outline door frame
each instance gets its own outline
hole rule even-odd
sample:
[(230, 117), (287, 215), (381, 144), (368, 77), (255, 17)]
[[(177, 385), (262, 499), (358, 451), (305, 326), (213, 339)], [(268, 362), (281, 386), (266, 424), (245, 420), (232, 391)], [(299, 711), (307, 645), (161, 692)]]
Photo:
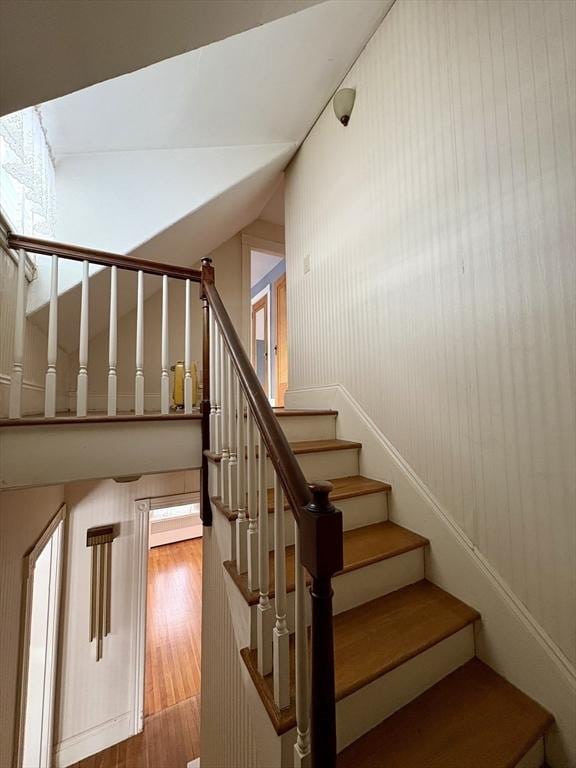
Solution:
[(256, 250), (285, 258), (285, 243), (244, 233), (241, 235), (242, 243), (242, 307), (241, 336), (247, 352), (250, 353), (251, 335), (251, 251)]
[(20, 684), (18, 696), (18, 721), (15, 758), (17, 768), (21, 768), (23, 758), (28, 687), (29, 660), (34, 584), (34, 574), (37, 561), (46, 546), (59, 527), (62, 526), (59, 559), (57, 566), (57, 590), (55, 596), (55, 621), (52, 634), (56, 657), (54, 661), (51, 678), (52, 694), (47, 718), (49, 743), (48, 765), (53, 765), (55, 712), (57, 697), (57, 683), (60, 665), (59, 663), (61, 647), (60, 640), (60, 616), (63, 603), (64, 577), (64, 563), (66, 551), (66, 526), (67, 506), (63, 503), (34, 546), (24, 559), (24, 573), (25, 583), (23, 591), (23, 612), (19, 667)]
[(256, 369), (254, 321), (254, 315), (257, 310), (256, 307), (261, 304), (265, 309), (265, 329), (267, 345), (266, 354), (266, 363), (265, 367), (266, 373), (266, 382), (263, 387), (269, 400), (273, 399), (270, 391), (272, 367), (271, 362), (272, 339), (271, 338), (271, 295), (270, 286), (268, 285), (261, 291), (257, 295), (252, 298), (250, 308), (250, 358), (255, 371)]
[[(287, 286), (286, 272), (274, 282), (275, 300), (276, 330), (276, 336), (274, 349), (275, 353), (275, 371), (276, 375), (275, 380), (275, 392), (274, 394), (275, 402), (278, 406), (279, 398), (279, 388), (280, 384), (279, 365), (280, 356), (279, 353), (279, 314), (278, 310), (279, 304), (278, 297), (279, 289), (283, 284), (286, 295)], [(287, 326), (286, 329), (286, 336), (285, 340), (286, 348), (285, 352), (287, 356)], [(287, 295), (285, 300), (286, 306), (286, 327), (287, 325)]]

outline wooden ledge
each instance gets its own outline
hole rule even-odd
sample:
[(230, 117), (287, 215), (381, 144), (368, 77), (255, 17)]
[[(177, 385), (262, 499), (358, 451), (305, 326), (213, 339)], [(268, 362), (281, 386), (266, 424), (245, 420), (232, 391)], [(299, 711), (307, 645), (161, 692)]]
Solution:
[[(425, 547), (429, 543), (427, 539), (389, 521), (378, 523), (346, 531), (343, 535), (343, 545), (344, 567), (335, 577), (400, 555), (413, 550)], [(225, 561), (224, 566), (243, 596), (248, 605), (253, 606), (258, 603), (259, 593), (248, 589), (247, 574), (238, 574), (235, 561)], [(288, 593), (295, 591), (295, 565), (294, 546), (286, 547), (286, 588)], [(271, 599), (275, 595), (274, 574), (274, 552), (269, 552), (270, 594)]]
[(201, 413), (188, 414), (180, 413), (170, 414), (146, 414), (142, 415), (126, 414), (111, 416), (101, 414), (89, 415), (85, 417), (69, 416), (58, 416), (53, 418), (37, 417), (23, 417), (19, 419), (0, 419), (0, 427), (52, 426), (59, 425), (98, 424), (108, 424), (134, 422), (174, 421), (189, 420), (201, 420)]
[[(426, 580), (414, 584), (340, 614), (334, 617), (334, 642), (336, 701), (341, 700), (471, 624), (481, 616), (478, 612)], [(276, 731), (280, 735), (295, 727), (294, 644), (292, 635), (290, 646), (290, 659), (291, 703), (289, 708), (279, 711), (275, 705), (272, 674), (262, 678), (257, 671), (257, 651), (247, 648), (241, 649), (241, 655)]]

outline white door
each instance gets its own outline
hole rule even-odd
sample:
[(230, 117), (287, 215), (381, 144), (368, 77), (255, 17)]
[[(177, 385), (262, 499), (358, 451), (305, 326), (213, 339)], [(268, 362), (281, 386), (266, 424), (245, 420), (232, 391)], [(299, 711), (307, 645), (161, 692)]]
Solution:
[(65, 508), (62, 508), (42, 538), (28, 558), (28, 580), (26, 588), (26, 622), (24, 642), (19, 755), (21, 768), (50, 768), (52, 761), (55, 689), (58, 642), (58, 636), (64, 532), (64, 518)]

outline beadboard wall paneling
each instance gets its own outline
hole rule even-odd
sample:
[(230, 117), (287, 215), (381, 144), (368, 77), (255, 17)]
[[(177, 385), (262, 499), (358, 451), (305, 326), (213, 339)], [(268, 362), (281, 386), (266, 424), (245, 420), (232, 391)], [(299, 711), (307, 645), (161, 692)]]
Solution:
[[(0, 250), (0, 326), (2, 330), (0, 336), (0, 417), (7, 417), (9, 408), (9, 379), (12, 369), (16, 302), (17, 266), (4, 250)], [(24, 363), (23, 412), (27, 414), (44, 412), (44, 399), (45, 377), (47, 366), (47, 336), (32, 322), (27, 320), (25, 338)], [(57, 362), (57, 387), (58, 407), (65, 407), (69, 385), (69, 356), (59, 347)]]
[[(567, 0), (398, 0), (343, 83), (358, 90), (349, 127), (340, 126), (328, 105), (287, 171), (286, 228), (291, 391), (338, 382), (345, 386), (572, 662), (576, 659), (574, 608), (576, 592), (575, 384), (576, 210), (575, 178), (576, 116), (576, 4)], [(304, 273), (304, 258), (310, 258), (310, 272)]]

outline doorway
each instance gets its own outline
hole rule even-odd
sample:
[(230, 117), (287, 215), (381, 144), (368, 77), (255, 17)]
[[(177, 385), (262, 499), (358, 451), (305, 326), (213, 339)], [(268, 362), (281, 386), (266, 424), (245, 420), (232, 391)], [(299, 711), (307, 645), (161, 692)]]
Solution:
[(62, 585), (62, 571), (66, 507), (63, 505), (26, 559), (25, 568), (26, 573), (24, 635), (21, 671), (20, 713), (18, 739), (17, 768), (50, 768), (52, 763), (56, 682), (56, 671), (58, 660), (58, 641), (59, 619)]
[(286, 267), (283, 253), (264, 250), (264, 243), (261, 247), (250, 247), (250, 274), (251, 296), (250, 327), (250, 351), (252, 363), (264, 390), (271, 404), (276, 407), (283, 407), (285, 394), (288, 384), (287, 308), (286, 297)]

